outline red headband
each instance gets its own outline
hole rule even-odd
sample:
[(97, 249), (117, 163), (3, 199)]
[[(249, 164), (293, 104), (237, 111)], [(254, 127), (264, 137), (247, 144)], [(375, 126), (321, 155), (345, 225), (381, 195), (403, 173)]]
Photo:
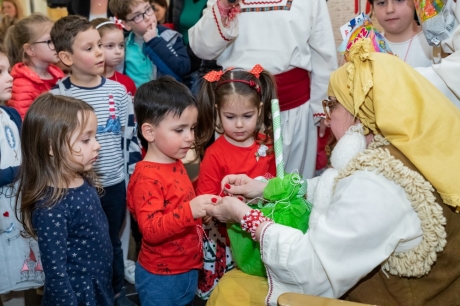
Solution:
[[(261, 95), (261, 89), (259, 85), (254, 81), (251, 80), (249, 81), (238, 79), (230, 79), (218, 83), (216, 87), (216, 91), (218, 89), (217, 88), (224, 84), (233, 82), (242, 83), (246, 84), (252, 88), (254, 88), (259, 95)], [(212, 71), (208, 73), (204, 76), (204, 79), (210, 82), (216, 82), (220, 80), (221, 76), (227, 72), (228, 71), (233, 69), (233, 67), (231, 67), (223, 71)], [(259, 78), (260, 77), (260, 73), (264, 70), (263, 68), (260, 64), (256, 64), (250, 71), (247, 71), (252, 74), (257, 78)]]
[(239, 79), (230, 79), (221, 82), (217, 84), (216, 89), (217, 91), (217, 88), (224, 84), (234, 82), (239, 83), (243, 83), (249, 85), (252, 89), (253, 87), (260, 96), (261, 94), (261, 89), (259, 85), (254, 81), (252, 80), (248, 81)]

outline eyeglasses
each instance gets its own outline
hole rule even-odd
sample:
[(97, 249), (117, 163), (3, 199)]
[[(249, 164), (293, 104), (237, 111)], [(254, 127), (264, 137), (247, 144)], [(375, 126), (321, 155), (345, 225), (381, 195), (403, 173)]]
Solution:
[(331, 118), (331, 112), (334, 108), (337, 102), (336, 100), (332, 100), (326, 99), (322, 101), (322, 103), (323, 109), (326, 116), (326, 120), (330, 120)]
[(50, 50), (54, 51), (55, 49), (54, 45), (52, 41), (53, 40), (47, 40), (43, 41), (39, 41), (31, 43), (34, 44), (46, 43)]
[(135, 15), (132, 19), (126, 20), (127, 22), (132, 21), (137, 24), (143, 21), (145, 17), (145, 15), (149, 16), (153, 15), (155, 8), (153, 5), (151, 6), (150, 6), (142, 13)]

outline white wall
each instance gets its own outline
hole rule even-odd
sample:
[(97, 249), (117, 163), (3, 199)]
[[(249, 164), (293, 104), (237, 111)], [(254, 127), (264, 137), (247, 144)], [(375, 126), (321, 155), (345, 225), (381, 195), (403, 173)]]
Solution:
[(31, 12), (31, 3), (33, 3), (35, 12), (39, 12), (45, 14), (47, 14), (47, 4), (45, 0), (20, 0), (20, 1), (24, 8), (24, 11), (25, 15), (29, 15)]

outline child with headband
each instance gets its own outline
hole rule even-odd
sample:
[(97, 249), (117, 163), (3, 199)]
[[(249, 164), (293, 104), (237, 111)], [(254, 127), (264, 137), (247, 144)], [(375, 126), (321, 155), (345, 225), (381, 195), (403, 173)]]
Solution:
[[(136, 90), (136, 85), (130, 77), (117, 71), (117, 67), (124, 61), (125, 51), (125, 43), (121, 21), (115, 18), (113, 21), (105, 18), (98, 18), (91, 21), (91, 23), (101, 36), (102, 49), (105, 59), (105, 63), (103, 76), (124, 86), (129, 96), (134, 97)], [(134, 110), (132, 103), (128, 103), (126, 125), (123, 134), (123, 145), (125, 165), (125, 182), (127, 186), (130, 176), (133, 172), (136, 163), (142, 159), (141, 149), (137, 137), (137, 123), (135, 119)], [(134, 285), (134, 274), (135, 266), (134, 262), (128, 259), (129, 237), (131, 236), (130, 229), (134, 232), (133, 236), (136, 242), (136, 248), (140, 248), (140, 240), (137, 235), (138, 231), (137, 225), (127, 211), (126, 223), (121, 234), (121, 240), (123, 252), (125, 271), (125, 279)]]
[[(215, 131), (222, 135), (207, 149), (200, 166), (196, 194), (221, 194), (221, 180), (227, 175), (233, 173), (243, 173), (253, 178), (263, 176), (272, 177), (276, 175), (275, 157), (272, 149), (273, 132), (271, 106), (271, 100), (276, 97), (276, 88), (273, 76), (257, 64), (251, 71), (229, 69), (225, 71), (213, 71), (207, 74), (199, 96), (202, 103), (208, 107), (207, 111), (199, 115), (199, 125), (216, 127)], [(200, 274), (198, 290), (198, 295), (204, 299), (208, 299), (210, 293), (224, 273), (234, 268), (234, 264), (229, 246), (229, 241), (225, 224), (214, 220), (208, 216), (203, 219), (205, 231), (212, 243), (206, 243), (204, 258), (204, 267)]]
[(128, 76), (117, 71), (116, 68), (123, 62), (125, 54), (125, 43), (123, 31), (123, 26), (118, 19), (114, 21), (104, 18), (98, 18), (91, 21), (91, 23), (98, 31), (101, 37), (102, 48), (105, 58), (105, 63), (104, 76), (108, 79), (119, 82), (126, 87), (128, 95), (133, 96), (135, 95), (136, 87), (133, 80)]

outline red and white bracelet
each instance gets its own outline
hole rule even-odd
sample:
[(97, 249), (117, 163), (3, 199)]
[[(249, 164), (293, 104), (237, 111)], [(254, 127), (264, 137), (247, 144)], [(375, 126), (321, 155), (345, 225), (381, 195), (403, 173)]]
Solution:
[(242, 220), (240, 221), (242, 229), (247, 232), (250, 233), (253, 240), (256, 241), (255, 233), (259, 225), (265, 222), (270, 221), (268, 222), (273, 222), (270, 218), (266, 217), (260, 210), (258, 210), (253, 209), (249, 211), (244, 215)]

